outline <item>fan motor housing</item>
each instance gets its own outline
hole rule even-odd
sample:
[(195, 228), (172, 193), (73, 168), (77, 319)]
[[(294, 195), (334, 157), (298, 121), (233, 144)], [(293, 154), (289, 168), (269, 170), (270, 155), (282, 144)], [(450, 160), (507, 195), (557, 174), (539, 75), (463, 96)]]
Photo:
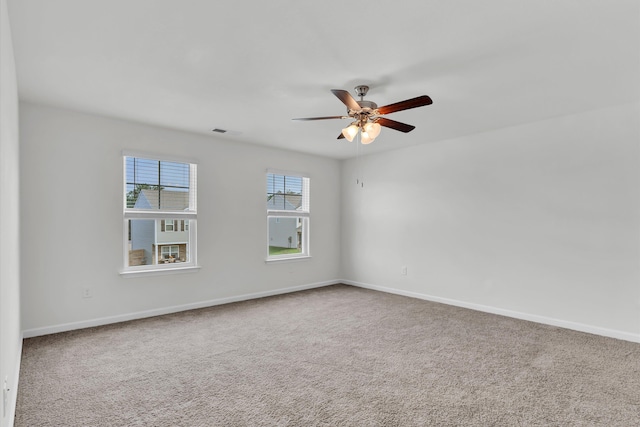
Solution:
[(377, 104), (371, 101), (362, 100), (360, 101), (356, 101), (360, 106), (362, 109), (368, 108), (372, 110), (374, 110), (378, 108)]
[(366, 120), (366, 119), (376, 115), (377, 104), (371, 101), (360, 100), (362, 101), (356, 101), (361, 108), (358, 110), (348, 110), (348, 114), (350, 117), (357, 118), (360, 120)]

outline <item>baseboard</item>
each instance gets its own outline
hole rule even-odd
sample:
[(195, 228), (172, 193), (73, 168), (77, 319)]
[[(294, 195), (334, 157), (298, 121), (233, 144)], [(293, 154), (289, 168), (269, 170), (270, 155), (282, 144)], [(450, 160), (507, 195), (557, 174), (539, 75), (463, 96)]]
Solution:
[[(349, 280), (333, 280), (309, 284), (229, 297), (145, 311), (62, 324), (46, 327), (23, 330), (23, 338), (27, 338), (127, 321), (219, 305), (272, 296), (343, 283), (349, 285), (389, 293), (426, 300), (519, 319), (593, 334), (633, 342), (640, 343), (640, 334), (636, 334), (589, 325), (504, 309), (435, 296)], [(17, 371), (19, 372), (19, 361)], [(12, 409), (15, 411), (15, 404)]]
[(392, 288), (369, 284), (348, 280), (342, 280), (340, 283), (373, 290), (426, 300), (470, 309), (534, 322), (592, 334), (639, 343), (640, 343), (640, 334), (636, 334), (615, 330), (574, 322), (504, 309), (440, 297)]
[(40, 328), (29, 329), (23, 331), (23, 337), (28, 338), (62, 332), (98, 326), (145, 318), (202, 308), (254, 299), (278, 295), (337, 284), (342, 282), (338, 280), (327, 281), (260, 292), (216, 299), (144, 311), (112, 316), (56, 325)]
[(14, 373), (11, 378), (15, 379), (14, 384), (9, 385), (10, 389), (9, 398), (8, 404), (7, 421), (6, 427), (13, 427), (14, 425), (17, 403), (18, 388), (19, 382), (21, 362), (22, 349), (23, 337), (22, 333), (19, 340), (18, 356), (16, 360), (14, 369)]

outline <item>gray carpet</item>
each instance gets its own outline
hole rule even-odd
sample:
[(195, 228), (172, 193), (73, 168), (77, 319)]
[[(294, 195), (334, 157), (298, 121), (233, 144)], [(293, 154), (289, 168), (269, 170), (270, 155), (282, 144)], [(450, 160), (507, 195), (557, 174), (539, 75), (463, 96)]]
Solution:
[(340, 285), (119, 324), (28, 339), (24, 343), (15, 426), (465, 426), (640, 426), (640, 345), (420, 300)]

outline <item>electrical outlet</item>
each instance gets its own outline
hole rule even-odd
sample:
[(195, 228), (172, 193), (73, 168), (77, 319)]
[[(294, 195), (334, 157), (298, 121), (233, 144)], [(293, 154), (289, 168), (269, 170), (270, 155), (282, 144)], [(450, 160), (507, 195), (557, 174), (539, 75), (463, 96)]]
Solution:
[(84, 287), (86, 288), (83, 288), (83, 295), (82, 293), (83, 298), (90, 298), (93, 296), (92, 291), (92, 289), (88, 287)]
[(407, 274), (407, 266), (402, 266), (401, 269), (401, 275), (406, 276)]

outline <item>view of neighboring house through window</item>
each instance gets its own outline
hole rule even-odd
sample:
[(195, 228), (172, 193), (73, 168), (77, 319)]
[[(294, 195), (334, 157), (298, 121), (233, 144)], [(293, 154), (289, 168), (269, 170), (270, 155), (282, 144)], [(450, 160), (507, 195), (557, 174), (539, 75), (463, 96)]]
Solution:
[(124, 193), (125, 263), (125, 271), (131, 271), (155, 269), (160, 270), (178, 266), (183, 267), (196, 265), (196, 242), (195, 227), (197, 219), (196, 198), (196, 164), (186, 163), (124, 155), (125, 178)]
[(310, 198), (309, 194), (310, 180), (307, 176), (294, 173), (269, 171), (267, 175), (267, 217), (268, 237), (267, 251), (269, 260), (309, 256), (309, 204)]
[(169, 259), (173, 258), (175, 259), (179, 259), (179, 246), (175, 245), (171, 245), (167, 246), (162, 246), (162, 258), (165, 259)]

